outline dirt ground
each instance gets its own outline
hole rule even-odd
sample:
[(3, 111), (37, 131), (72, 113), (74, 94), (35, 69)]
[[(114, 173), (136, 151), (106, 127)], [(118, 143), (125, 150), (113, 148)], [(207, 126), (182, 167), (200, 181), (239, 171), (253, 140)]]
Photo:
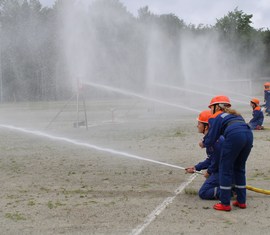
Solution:
[[(89, 107), (88, 120), (89, 129), (73, 127), (73, 122), (76, 118), (72, 111), (63, 111), (49, 127), (47, 125), (63, 104), (18, 104), (0, 105), (0, 177), (1, 181), (0, 204), (0, 234), (150, 234), (269, 234), (270, 207), (268, 195), (247, 191), (248, 208), (244, 210), (235, 208), (230, 212), (215, 211), (211, 208), (216, 201), (206, 201), (199, 199), (197, 192), (204, 180), (203, 176), (186, 174), (183, 170), (157, 163), (162, 162), (182, 167), (190, 166), (205, 158), (205, 150), (198, 148), (198, 143), (202, 136), (197, 133), (196, 124), (197, 114), (191, 113), (183, 115), (168, 111), (165, 115), (152, 109), (141, 107), (126, 109), (119, 103), (116, 111), (106, 101)], [(270, 131), (254, 131), (254, 146), (247, 163), (247, 177), (248, 185), (269, 190), (270, 180), (270, 170), (269, 151)], [(241, 109), (246, 120), (251, 119), (251, 110), (248, 106)], [(265, 126), (270, 126), (270, 117), (265, 117)], [(128, 158), (129, 154), (136, 155), (142, 159)], [(143, 159), (150, 159), (158, 162), (150, 162)]]

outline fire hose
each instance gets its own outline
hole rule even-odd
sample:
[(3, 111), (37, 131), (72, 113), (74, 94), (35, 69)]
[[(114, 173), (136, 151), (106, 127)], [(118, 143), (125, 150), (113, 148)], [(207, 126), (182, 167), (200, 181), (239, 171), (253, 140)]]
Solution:
[(259, 188), (253, 187), (249, 185), (246, 185), (246, 189), (259, 193), (266, 194), (266, 195), (270, 195), (270, 190), (261, 189)]
[[(270, 190), (266, 190), (264, 189), (258, 188), (248, 185), (246, 185), (246, 189), (248, 189), (248, 190), (263, 194), (270, 195)], [(195, 171), (194, 173), (203, 175), (204, 173), (201, 171)]]

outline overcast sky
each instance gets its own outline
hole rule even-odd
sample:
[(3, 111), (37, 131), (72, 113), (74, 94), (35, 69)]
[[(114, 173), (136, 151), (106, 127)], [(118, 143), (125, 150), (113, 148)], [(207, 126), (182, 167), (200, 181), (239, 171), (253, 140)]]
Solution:
[[(201, 23), (204, 24), (212, 25), (216, 23), (216, 19), (220, 19), (230, 11), (233, 11), (237, 6), (239, 11), (240, 10), (247, 14), (253, 14), (252, 22), (253, 21), (252, 27), (259, 29), (258, 28), (270, 29), (270, 0), (120, 0), (126, 7), (128, 11), (137, 17), (137, 10), (142, 7), (147, 5), (150, 11), (157, 14), (162, 14), (173, 13), (188, 24), (191, 23), (197, 25)], [(51, 6), (56, 0), (39, 0), (45, 6)], [(85, 2), (83, 3), (94, 1), (92, 0), (76, 0), (79, 2)]]

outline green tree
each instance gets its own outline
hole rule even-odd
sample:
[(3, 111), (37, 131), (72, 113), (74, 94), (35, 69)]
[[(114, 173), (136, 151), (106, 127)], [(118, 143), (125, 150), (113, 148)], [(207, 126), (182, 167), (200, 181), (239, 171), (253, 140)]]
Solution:
[(45, 98), (46, 94), (43, 84), (47, 84), (46, 77), (47, 66), (45, 62), (48, 35), (43, 33), (48, 31), (46, 31), (45, 25), (47, 10), (43, 8), (38, 0), (23, 1), (13, 0), (8, 1), (2, 1), (0, 11), (1, 15), (2, 33), (2, 59), (3, 84), (6, 100), (40, 100)]
[(246, 77), (251, 77), (255, 76), (254, 72), (258, 72), (258, 69), (262, 61), (261, 55), (263, 48), (261, 38), (256, 30), (251, 26), (253, 14), (246, 14), (242, 11), (237, 8), (234, 11), (230, 12), (222, 18), (217, 20), (217, 22), (214, 27), (218, 32), (220, 36), (220, 40), (224, 47), (228, 52), (228, 58), (227, 62), (230, 66), (235, 72), (235, 76), (239, 76), (241, 74), (246, 73)]
[(269, 68), (270, 60), (270, 30), (268, 29), (266, 30), (260, 30), (260, 31), (262, 38), (263, 43), (265, 47), (264, 48), (263, 62), (262, 73), (263, 76), (270, 76), (270, 66)]
[(253, 16), (252, 14), (249, 15), (244, 13), (244, 12), (240, 10), (239, 11), (237, 7), (234, 11), (230, 12), (225, 16), (222, 18), (217, 20), (215, 27), (219, 32), (222, 38), (228, 43), (242, 45), (242, 47), (248, 47), (250, 42), (251, 36), (254, 31), (253, 27), (250, 25), (252, 22), (251, 20)]

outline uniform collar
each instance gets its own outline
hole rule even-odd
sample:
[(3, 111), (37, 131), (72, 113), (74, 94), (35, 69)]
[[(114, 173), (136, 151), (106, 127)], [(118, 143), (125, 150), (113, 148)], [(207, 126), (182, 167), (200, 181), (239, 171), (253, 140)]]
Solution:
[(220, 114), (224, 112), (220, 110), (218, 111), (214, 114), (211, 115), (210, 118), (215, 118)]

